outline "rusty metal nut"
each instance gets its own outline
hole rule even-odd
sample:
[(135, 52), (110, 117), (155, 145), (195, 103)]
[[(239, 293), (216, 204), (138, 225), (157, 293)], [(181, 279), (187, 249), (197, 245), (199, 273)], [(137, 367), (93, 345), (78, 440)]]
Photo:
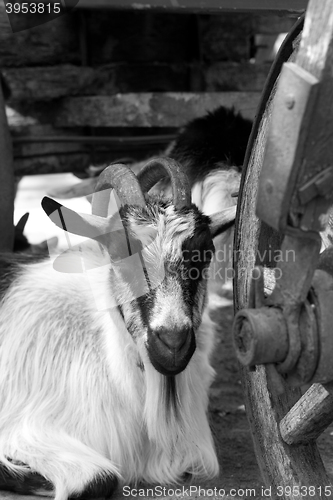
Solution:
[(233, 339), (237, 357), (241, 364), (245, 366), (251, 366), (266, 363), (277, 363), (283, 361), (287, 355), (289, 345), (287, 327), (282, 311), (280, 309), (272, 307), (263, 307), (258, 309), (245, 309), (238, 312), (235, 317), (233, 327)]
[(311, 381), (318, 362), (318, 348), (319, 350), (317, 324), (315, 310), (313, 306), (313, 291), (311, 290), (308, 296), (308, 300), (302, 305), (299, 317), (299, 329), (301, 336), (301, 352), (297, 362), (292, 371), (287, 374), (286, 381), (291, 385), (296, 386), (303, 385)]

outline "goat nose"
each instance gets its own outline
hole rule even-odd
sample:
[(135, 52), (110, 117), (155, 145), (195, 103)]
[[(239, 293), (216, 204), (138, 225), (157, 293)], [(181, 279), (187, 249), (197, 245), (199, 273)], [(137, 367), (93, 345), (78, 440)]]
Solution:
[(169, 348), (173, 350), (180, 350), (183, 346), (193, 330), (188, 326), (180, 328), (168, 328), (162, 327), (157, 330), (157, 334), (160, 340)]

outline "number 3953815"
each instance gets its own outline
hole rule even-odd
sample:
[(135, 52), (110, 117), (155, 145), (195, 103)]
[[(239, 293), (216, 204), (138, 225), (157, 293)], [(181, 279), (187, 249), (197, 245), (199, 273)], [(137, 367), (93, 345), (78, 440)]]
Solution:
[(55, 3), (44, 3), (38, 2), (40, 3), (33, 2), (13, 3), (5, 2), (6, 10), (6, 14), (59, 14), (61, 11), (61, 2)]

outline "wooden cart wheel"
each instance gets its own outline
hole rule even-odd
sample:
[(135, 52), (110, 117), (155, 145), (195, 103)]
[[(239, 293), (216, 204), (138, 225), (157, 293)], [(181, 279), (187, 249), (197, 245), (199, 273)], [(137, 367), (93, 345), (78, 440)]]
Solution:
[[(248, 418), (258, 462), (266, 487), (271, 487), (271, 497), (284, 499), (317, 498), (333, 498), (333, 489), (324, 468), (323, 463), (314, 440), (302, 445), (289, 445), (282, 440), (279, 428), (280, 421), (301, 397), (301, 389), (292, 389), (286, 386), (284, 392), (276, 390), (276, 371), (268, 365), (259, 365), (252, 371), (246, 368), (241, 368), (241, 373)], [(234, 269), (235, 273), (234, 288), (235, 311), (249, 307), (249, 299), (251, 276), (251, 271), (256, 263), (259, 248), (262, 256), (264, 249), (278, 249), (281, 242), (281, 235), (275, 232), (257, 218), (255, 212), (259, 176), (262, 166), (265, 141), (271, 106), (274, 99), (274, 88), (283, 63), (289, 59), (293, 61), (293, 46), (300, 36), (303, 21), (301, 18), (296, 24), (284, 43), (268, 77), (266, 88), (263, 93), (257, 117), (248, 146), (241, 183), (235, 233)], [(266, 261), (266, 267), (272, 265)]]

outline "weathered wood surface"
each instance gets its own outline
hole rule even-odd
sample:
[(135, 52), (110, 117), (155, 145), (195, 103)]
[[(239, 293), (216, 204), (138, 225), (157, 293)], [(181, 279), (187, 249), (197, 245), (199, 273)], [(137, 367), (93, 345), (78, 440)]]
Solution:
[(15, 158), (14, 163), (14, 167), (15, 175), (20, 176), (38, 174), (46, 174), (70, 172), (79, 172), (83, 173), (91, 164), (91, 154), (81, 154), (73, 152), (74, 153), (61, 154), (53, 155), (51, 154), (43, 156), (30, 158)]
[[(41, 66), (13, 68), (6, 68), (1, 71), (11, 93), (10, 102), (17, 100), (40, 101), (46, 101), (72, 95), (111, 95), (119, 92), (166, 91), (185, 91), (188, 87), (191, 64), (168, 64), (164, 63), (148, 64), (134, 64), (120, 63), (96, 67), (71, 65)], [(237, 73), (241, 76), (241, 67), (238, 71), (233, 69), (233, 81), (237, 81)]]
[(238, 63), (232, 61), (218, 62), (207, 66), (204, 71), (204, 76), (207, 92), (230, 91), (235, 91), (248, 92), (257, 91), (261, 92), (270, 68), (270, 64), (253, 64), (249, 62)]
[[(333, 150), (332, 136), (333, 132), (333, 101), (332, 97), (333, 89), (333, 0), (326, 0), (322, 2), (310, 0), (299, 51), (296, 62), (299, 66), (310, 73), (319, 80), (319, 85), (314, 113), (307, 131), (308, 136), (303, 154), (307, 161), (302, 163), (298, 176), (297, 184), (298, 188), (327, 167), (332, 164)], [(292, 212), (295, 219), (302, 212), (303, 215), (299, 226), (305, 230), (312, 229), (318, 231), (322, 229), (320, 218), (322, 214), (327, 212), (332, 203), (332, 181), (328, 181), (329, 192), (326, 200), (321, 199), (320, 203), (315, 197), (307, 207), (304, 215), (304, 206), (300, 206), (296, 189), (292, 203)]]
[(298, 444), (303, 443), (305, 444), (318, 438), (319, 436), (333, 420), (333, 396), (320, 384), (313, 384), (280, 422), (280, 429), (281, 435), (285, 442), (289, 444)]
[(51, 135), (45, 136), (34, 126), (35, 131), (39, 132), (39, 135), (25, 136), (14, 136), (14, 174), (21, 176), (26, 175), (70, 172), (83, 173), (91, 164), (107, 164), (122, 158), (143, 159), (155, 154), (160, 154), (175, 137), (174, 134), (129, 137), (107, 136), (75, 136), (71, 134), (61, 135), (51, 128)]
[[(80, 0), (77, 7), (82, 8), (106, 8), (147, 10), (154, 9), (170, 10), (178, 12), (198, 12), (209, 13), (207, 12), (220, 13), (226, 11), (233, 11), (237, 10), (250, 11), (256, 10), (273, 11), (296, 12), (302, 11), (306, 8), (307, 0), (251, 0), (251, 3), (247, 0), (205, 0), (205, 3), (200, 0), (177, 0), (177, 3), (173, 0), (156, 0), (152, 1), (142, 0)], [(50, 0), (41, 0), (48, 4)], [(51, 2), (55, 2), (57, 0), (51, 0)]]
[(51, 140), (46, 142), (43, 141), (39, 142), (16, 142), (14, 139), (13, 151), (15, 159), (24, 158), (30, 158), (38, 156), (49, 155), (83, 153), (87, 152), (86, 145), (80, 141), (76, 142), (70, 142), (64, 141), (60, 142)]
[[(152, 91), (185, 91), (188, 87), (191, 65), (169, 65), (165, 64), (145, 65), (138, 65), (116, 64), (94, 68), (71, 65), (67, 65), (8, 68), (3, 69), (2, 73), (10, 92), (10, 102), (19, 100), (24, 101), (47, 101), (67, 96), (110, 95), (117, 93)], [(260, 92), (263, 86), (269, 70), (270, 64), (256, 65), (250, 63), (224, 62), (219, 62), (212, 65), (203, 66), (202, 72), (206, 90), (210, 92), (223, 91)]]
[(0, 221), (0, 252), (12, 251), (14, 240), (13, 213), (14, 211), (14, 184), (13, 161), (13, 156), (11, 140), (5, 111), (5, 107), (1, 85), (0, 86), (0, 144), (1, 160), (0, 167), (0, 210), (1, 214)]
[(221, 105), (228, 107), (232, 107), (241, 112), (244, 117), (253, 118), (255, 113), (260, 94), (256, 92), (226, 92), (222, 93), (163, 93), (119, 94), (108, 97), (99, 96), (66, 98), (53, 111), (53, 119), (56, 126), (61, 127), (90, 126), (95, 127), (115, 127), (119, 126), (142, 127), (177, 127), (182, 126), (190, 120), (203, 115)]
[[(106, 84), (108, 79), (111, 75), (100, 70), (95, 70), (90, 67), (83, 67), (72, 65), (59, 65), (46, 67), (40, 66), (34, 67), (6, 68), (1, 71), (10, 91), (10, 101), (16, 100), (37, 101), (46, 101), (70, 95), (88, 95), (96, 90), (98, 91), (101, 84)], [(112, 86), (112, 76), (109, 86), (111, 92), (115, 90)]]
[(9, 121), (13, 138), (13, 152), (14, 158), (13, 167), (16, 176), (53, 173), (74, 172), (84, 172), (95, 158), (91, 149), (89, 149), (81, 142), (33, 142), (29, 143), (23, 142), (17, 142), (16, 139), (22, 137), (22, 135), (36, 139), (40, 138), (58, 136), (65, 136), (69, 139), (76, 132), (71, 130), (54, 129), (51, 125), (42, 125), (34, 122), (30, 123), (21, 116), (17, 114), (9, 114)]
[[(301, 396), (301, 391), (297, 389), (292, 389), (285, 385), (281, 377), (277, 385), (276, 373), (271, 366), (256, 366), (254, 372), (242, 368), (242, 375), (248, 420), (252, 431), (257, 458), (263, 478), (267, 486), (272, 486), (272, 499), (282, 498), (290, 500), (299, 499), (299, 493), (291, 491), (293, 487), (308, 486), (317, 487), (312, 498), (318, 499), (322, 498), (318, 487), (330, 484), (316, 445), (310, 442), (306, 445), (290, 446), (281, 439), (279, 423)], [(252, 268), (258, 260), (258, 249), (265, 243), (260, 240), (264, 224), (260, 222), (255, 213), (259, 177), (263, 161), (263, 155), (271, 113), (271, 101), (269, 100), (256, 138), (249, 163), (246, 170), (240, 196), (240, 204), (236, 222), (235, 235), (235, 248), (239, 257), (236, 263), (236, 275), (234, 293), (236, 311), (249, 306), (250, 281)], [(290, 495), (285, 489), (279, 497), (277, 493), (277, 486), (291, 487)], [(308, 492), (303, 498), (311, 498)], [(284, 392), (280, 393), (279, 388), (284, 387)], [(270, 250), (277, 248), (273, 246)]]
[[(277, 486), (298, 486), (302, 485), (313, 486), (328, 485), (329, 481), (325, 472), (320, 455), (315, 445), (310, 444), (293, 447), (282, 441), (279, 428), (279, 422), (301, 396), (301, 390), (285, 387), (285, 391), (281, 396), (277, 392), (274, 378), (271, 370), (262, 365), (252, 371), (242, 368), (242, 375), (247, 414), (254, 441), (254, 445), (259, 466), (264, 480), (267, 486), (272, 486), (272, 496), (274, 500), (278, 498), (297, 500), (297, 496), (289, 495), (277, 496)], [(263, 150), (270, 113), (268, 109), (263, 119), (260, 132), (257, 138), (249, 166), (247, 170), (246, 180), (241, 195), (241, 202), (238, 223), (235, 230), (236, 234), (236, 240), (235, 247), (239, 252), (240, 257), (237, 263), (237, 280), (235, 290), (236, 310), (248, 307), (249, 299), (251, 271), (256, 262), (261, 224), (255, 214), (258, 180), (262, 164)], [(312, 498), (320, 499), (317, 495)]]

